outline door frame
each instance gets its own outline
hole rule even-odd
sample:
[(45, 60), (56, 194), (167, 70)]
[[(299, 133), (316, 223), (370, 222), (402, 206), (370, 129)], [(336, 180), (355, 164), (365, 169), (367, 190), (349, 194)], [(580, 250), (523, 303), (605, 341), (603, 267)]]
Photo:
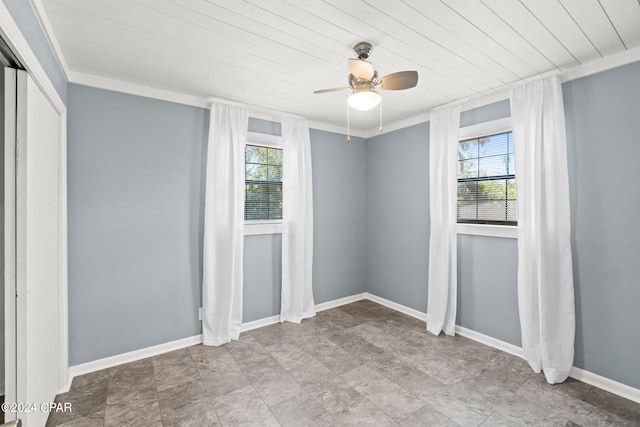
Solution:
[[(59, 357), (60, 365), (58, 369), (58, 393), (68, 391), (70, 386), (71, 380), (69, 373), (68, 352), (68, 275), (67, 228), (67, 109), (62, 99), (21, 31), (3, 2), (0, 2), (0, 34), (24, 67), (32, 79), (42, 91), (51, 104), (58, 115), (59, 133), (58, 139), (59, 145), (59, 186), (58, 190), (60, 223), (58, 228), (59, 260), (59, 316), (59, 344), (60, 352)], [(7, 323), (5, 327), (12, 326)], [(13, 326), (15, 329), (15, 318)]]
[[(3, 78), (4, 78), (4, 130), (4, 171), (4, 243), (5, 247), (4, 256), (4, 325), (4, 347), (5, 375), (3, 387), (6, 402), (15, 402), (17, 398), (17, 385), (16, 296), (16, 250), (6, 251), (7, 247), (16, 248), (16, 174), (16, 159), (17, 117), (17, 70), (12, 68), (4, 68)], [(15, 418), (13, 414), (4, 414), (7, 419)]]

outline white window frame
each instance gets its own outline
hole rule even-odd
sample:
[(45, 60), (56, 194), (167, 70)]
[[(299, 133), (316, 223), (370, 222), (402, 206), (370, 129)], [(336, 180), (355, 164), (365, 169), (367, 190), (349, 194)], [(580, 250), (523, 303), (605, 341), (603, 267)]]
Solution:
[[(245, 220), (244, 232), (245, 236), (252, 235), (279, 234), (282, 233), (282, 220)], [(252, 132), (248, 132), (246, 145), (250, 145), (281, 149), (283, 148), (282, 137), (273, 135)]]
[[(511, 117), (508, 117), (459, 128), (459, 140), (461, 141), (512, 131), (512, 124)], [(458, 223), (456, 228), (457, 234), (473, 235), (506, 238), (517, 238), (518, 226), (482, 224)]]

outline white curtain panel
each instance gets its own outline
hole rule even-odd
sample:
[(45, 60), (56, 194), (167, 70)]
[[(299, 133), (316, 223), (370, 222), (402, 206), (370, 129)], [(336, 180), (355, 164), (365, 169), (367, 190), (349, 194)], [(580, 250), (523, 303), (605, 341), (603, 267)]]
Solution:
[(513, 127), (518, 216), (518, 294), (523, 350), (527, 361), (535, 372), (543, 371), (549, 384), (564, 382), (573, 364), (575, 327), (574, 291), (570, 234), (570, 211), (564, 112), (560, 78), (555, 76), (534, 81), (513, 89), (510, 96)]
[(429, 159), (430, 201), (430, 230), (428, 286), (427, 330), (438, 336), (442, 330), (448, 335), (455, 335), (455, 325), (457, 298), (457, 239), (456, 228), (457, 218), (456, 214), (457, 204), (457, 175), (460, 111), (459, 105), (435, 111), (431, 114), (430, 126)]
[(281, 321), (300, 323), (302, 319), (315, 316), (315, 306), (312, 287), (313, 233), (312, 167), (309, 129), (305, 121), (285, 117), (282, 121), (283, 155), (283, 213), (282, 258)]
[(213, 103), (211, 108), (208, 143), (204, 227), (203, 272), (203, 345), (218, 346), (238, 338), (242, 324), (243, 253), (244, 233), (244, 213), (245, 179), (244, 156), (248, 124), (248, 111), (242, 108), (223, 104)]

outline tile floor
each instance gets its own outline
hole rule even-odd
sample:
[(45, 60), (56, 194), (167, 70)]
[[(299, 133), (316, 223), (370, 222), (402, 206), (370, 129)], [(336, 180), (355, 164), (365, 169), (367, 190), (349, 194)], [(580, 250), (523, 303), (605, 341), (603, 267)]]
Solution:
[(640, 426), (640, 405), (572, 379), (560, 385), (550, 386), (520, 359), (462, 337), (434, 337), (426, 332), (424, 323), (369, 301), (361, 301), (323, 312), (299, 325), (287, 323), (274, 325), (243, 333), (239, 340), (221, 347), (195, 346), (75, 378), (70, 392), (57, 396), (57, 402), (72, 402), (73, 413), (52, 413), (47, 426), (216, 426), (257, 425), (261, 426), (344, 425), (391, 426), (517, 426), (521, 425), (550, 426)]

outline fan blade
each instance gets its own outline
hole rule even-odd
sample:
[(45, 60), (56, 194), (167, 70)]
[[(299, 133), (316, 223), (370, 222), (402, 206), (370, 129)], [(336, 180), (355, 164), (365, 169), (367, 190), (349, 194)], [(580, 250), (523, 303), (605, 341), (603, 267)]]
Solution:
[(349, 59), (348, 62), (349, 71), (356, 77), (361, 80), (369, 81), (372, 80), (375, 74), (375, 71), (372, 64), (366, 61), (357, 59)]
[(383, 77), (376, 83), (376, 86), (380, 86), (381, 89), (390, 90), (401, 90), (415, 87), (417, 85), (418, 77), (418, 73), (415, 71), (403, 71), (390, 74)]
[(332, 92), (351, 89), (350, 87), (340, 87), (338, 88), (334, 88), (321, 90), (317, 90), (312, 93), (317, 94)]

